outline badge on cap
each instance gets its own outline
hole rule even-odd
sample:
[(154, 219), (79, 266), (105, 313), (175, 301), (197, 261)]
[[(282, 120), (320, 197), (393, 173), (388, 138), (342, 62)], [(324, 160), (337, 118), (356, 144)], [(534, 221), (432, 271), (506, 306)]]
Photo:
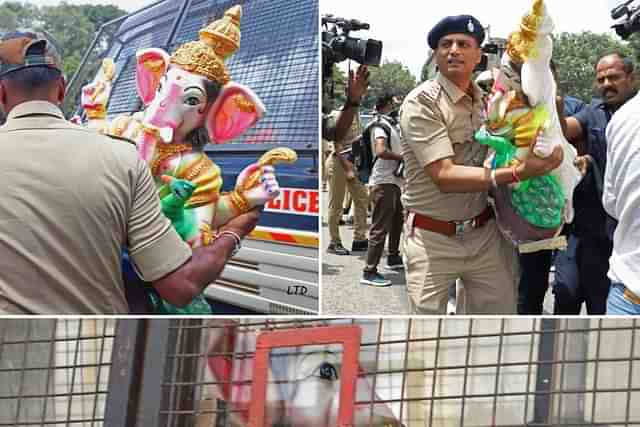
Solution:
[(475, 27), (472, 21), (470, 19), (467, 24), (467, 28), (470, 33), (473, 33), (475, 29)]

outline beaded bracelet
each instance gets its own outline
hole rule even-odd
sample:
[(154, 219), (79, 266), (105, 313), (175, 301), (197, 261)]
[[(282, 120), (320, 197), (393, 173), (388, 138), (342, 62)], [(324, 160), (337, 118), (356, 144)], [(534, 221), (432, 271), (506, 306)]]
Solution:
[(240, 236), (236, 233), (232, 231), (228, 230), (224, 230), (219, 233), (216, 236), (214, 240), (216, 240), (224, 235), (232, 236), (235, 242), (235, 247), (231, 254), (231, 257), (235, 256), (239, 251), (241, 248), (241, 240)]

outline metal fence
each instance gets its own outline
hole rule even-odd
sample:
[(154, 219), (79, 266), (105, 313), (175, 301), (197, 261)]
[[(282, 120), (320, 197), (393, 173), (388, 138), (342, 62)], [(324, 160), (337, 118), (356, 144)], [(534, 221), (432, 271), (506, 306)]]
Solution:
[[(640, 331), (636, 319), (471, 319), (450, 318), (444, 319), (209, 319), (46, 320), (0, 320), (0, 426), (47, 425), (197, 427), (254, 426), (331, 426), (343, 402), (338, 383), (347, 375), (347, 346), (319, 343), (317, 331), (357, 331), (359, 338), (355, 400), (352, 410), (355, 426), (575, 426), (640, 426), (640, 406), (634, 404), (640, 390), (640, 351), (636, 343)], [(266, 382), (262, 384), (254, 367), (257, 346), (263, 353), (267, 342), (277, 342), (285, 332), (300, 343), (295, 346), (282, 342), (269, 350)], [(270, 424), (257, 423), (249, 415), (255, 402), (265, 406)], [(258, 397), (260, 385), (267, 391), (264, 401)]]
[(102, 425), (114, 337), (115, 320), (51, 320), (1, 319), (0, 324), (0, 426), (30, 426), (69, 425), (85, 427)]
[[(173, 426), (191, 425), (206, 426), (246, 425), (246, 407), (222, 399), (215, 389), (237, 388), (234, 399), (252, 388), (251, 375), (212, 375), (211, 360), (217, 357), (233, 360), (230, 372), (249, 368), (245, 362), (255, 356), (255, 338), (266, 331), (296, 328), (300, 330), (334, 325), (355, 324), (363, 331), (359, 356), (360, 371), (358, 387), (368, 386), (366, 395), (358, 391), (356, 405), (359, 409), (387, 407), (398, 421), (407, 426), (471, 426), (640, 425), (640, 405), (633, 404), (640, 390), (639, 350), (635, 344), (639, 330), (636, 320), (590, 319), (450, 319), (390, 320), (241, 320), (232, 329), (236, 345), (214, 348), (211, 338), (229, 326), (223, 321), (212, 321), (205, 325), (184, 321), (173, 322), (170, 328), (179, 345), (167, 353), (167, 368), (163, 388), (167, 398), (161, 402), (162, 425)], [(296, 383), (299, 388), (301, 379), (289, 370), (286, 377), (275, 360), (284, 354), (271, 352), (270, 384)], [(275, 425), (313, 425), (309, 422), (280, 419)], [(291, 366), (291, 355), (301, 353), (299, 348), (284, 355)], [(308, 351), (321, 353), (329, 349), (315, 347)], [(318, 407), (319, 413), (328, 413), (329, 409)]]

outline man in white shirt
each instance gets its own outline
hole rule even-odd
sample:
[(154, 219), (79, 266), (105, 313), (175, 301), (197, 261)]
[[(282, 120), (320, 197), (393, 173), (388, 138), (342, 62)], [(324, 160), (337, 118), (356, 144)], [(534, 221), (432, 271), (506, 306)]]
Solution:
[(616, 112), (606, 129), (607, 151), (607, 164), (605, 174), (603, 194), (603, 205), (608, 214), (615, 218), (618, 222), (614, 235), (613, 247), (608, 275), (612, 282), (607, 301), (607, 314), (640, 314), (640, 140), (640, 95), (636, 95)]
[(396, 121), (388, 115), (395, 107), (393, 95), (383, 95), (376, 101), (376, 116), (368, 129), (370, 137), (371, 149), (374, 159), (369, 180), (370, 192), (370, 199), (373, 206), (371, 226), (369, 230), (369, 245), (363, 275), (360, 283), (373, 286), (389, 286), (392, 282), (378, 273), (377, 268), (383, 253), (385, 241), (388, 233), (389, 237), (387, 265), (387, 269), (403, 269), (402, 259), (399, 252), (399, 245), (403, 221), (403, 209), (400, 198), (403, 181), (399, 171), (402, 160), (400, 141), (400, 137), (396, 128)]

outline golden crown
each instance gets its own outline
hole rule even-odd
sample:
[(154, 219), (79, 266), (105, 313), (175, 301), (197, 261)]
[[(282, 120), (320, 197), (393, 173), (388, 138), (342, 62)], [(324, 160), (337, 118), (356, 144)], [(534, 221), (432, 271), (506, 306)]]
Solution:
[(230, 76), (223, 62), (240, 47), (240, 21), (243, 10), (239, 4), (226, 11), (222, 18), (213, 22), (199, 31), (199, 40), (186, 43), (178, 48), (171, 57), (171, 62), (186, 70), (206, 77), (223, 85), (230, 81)]
[(528, 57), (535, 57), (535, 43), (539, 27), (543, 19), (543, 0), (535, 0), (530, 12), (522, 18), (520, 25), (520, 30), (509, 35), (507, 50), (508, 55), (514, 60), (521, 63), (525, 61)]

